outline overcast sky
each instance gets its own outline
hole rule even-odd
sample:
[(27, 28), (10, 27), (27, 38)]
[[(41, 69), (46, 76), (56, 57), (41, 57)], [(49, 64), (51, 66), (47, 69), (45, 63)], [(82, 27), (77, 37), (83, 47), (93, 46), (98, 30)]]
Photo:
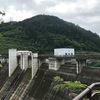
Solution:
[(6, 21), (19, 21), (23, 20), (27, 18), (29, 18), (36, 15), (41, 14), (53, 15), (58, 17), (69, 22), (71, 22), (84, 28), (98, 34), (100, 37), (100, 0), (0, 0), (0, 9), (1, 11), (5, 11), (6, 15), (6, 16), (2, 18)]

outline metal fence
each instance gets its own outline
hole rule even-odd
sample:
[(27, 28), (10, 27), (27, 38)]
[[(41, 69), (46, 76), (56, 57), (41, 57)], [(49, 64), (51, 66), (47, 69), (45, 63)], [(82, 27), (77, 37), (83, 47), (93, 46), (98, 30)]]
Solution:
[[(87, 97), (89, 99), (87, 100), (92, 100), (92, 98), (94, 95), (92, 93), (93, 88), (99, 86), (100, 86), (100, 82), (95, 82), (97, 83), (93, 83), (89, 86), (82, 92), (72, 100), (83, 100), (84, 97)], [(97, 98), (97, 100), (98, 100), (98, 99)]]

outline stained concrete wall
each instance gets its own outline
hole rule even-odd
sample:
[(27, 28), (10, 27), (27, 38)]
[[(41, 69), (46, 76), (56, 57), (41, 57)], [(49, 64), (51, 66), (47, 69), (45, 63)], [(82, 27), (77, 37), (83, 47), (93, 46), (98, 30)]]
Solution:
[(21, 68), (22, 70), (26, 70), (28, 67), (28, 57), (27, 53), (25, 53), (21, 55)]
[(16, 68), (17, 66), (17, 50), (15, 49), (9, 49), (9, 75), (10, 77)]
[(20, 68), (23, 70), (26, 70), (30, 65), (29, 66), (30, 63), (28, 57), (29, 56), (31, 56), (32, 52), (30, 51), (17, 51), (17, 55), (21, 56), (20, 57), (20, 61), (19, 59)]
[(76, 66), (77, 72), (76, 70), (77, 74), (81, 73), (81, 72), (84, 66), (85, 68), (86, 64), (86, 60), (85, 59), (83, 60), (77, 60)]
[(34, 53), (31, 55), (32, 59), (32, 79), (34, 77), (38, 69), (38, 53)]
[(58, 70), (61, 64), (60, 63), (56, 58), (49, 58), (49, 69), (56, 70)]

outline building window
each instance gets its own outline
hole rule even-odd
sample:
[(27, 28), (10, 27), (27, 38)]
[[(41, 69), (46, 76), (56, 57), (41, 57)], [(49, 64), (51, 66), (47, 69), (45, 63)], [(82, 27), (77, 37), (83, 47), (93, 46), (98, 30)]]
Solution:
[(73, 53), (70, 54), (73, 55)]
[(70, 55), (70, 53), (67, 54)]
[(67, 55), (67, 53), (64, 54)]

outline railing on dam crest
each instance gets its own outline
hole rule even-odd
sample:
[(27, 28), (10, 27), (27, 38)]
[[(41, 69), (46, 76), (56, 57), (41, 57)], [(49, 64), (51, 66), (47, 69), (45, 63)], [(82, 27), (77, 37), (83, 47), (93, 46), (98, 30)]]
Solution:
[[(89, 86), (82, 92), (72, 100), (84, 100), (84, 96), (85, 97), (89, 98), (85, 100), (93, 100), (93, 97), (97, 94), (92, 94), (92, 91), (94, 87), (100, 86), (100, 82), (95, 82), (97, 83), (93, 83)], [(96, 100), (100, 100), (100, 99), (97, 98)], [(100, 93), (98, 94), (100, 95)], [(100, 97), (100, 96), (99, 96), (99, 97)]]

